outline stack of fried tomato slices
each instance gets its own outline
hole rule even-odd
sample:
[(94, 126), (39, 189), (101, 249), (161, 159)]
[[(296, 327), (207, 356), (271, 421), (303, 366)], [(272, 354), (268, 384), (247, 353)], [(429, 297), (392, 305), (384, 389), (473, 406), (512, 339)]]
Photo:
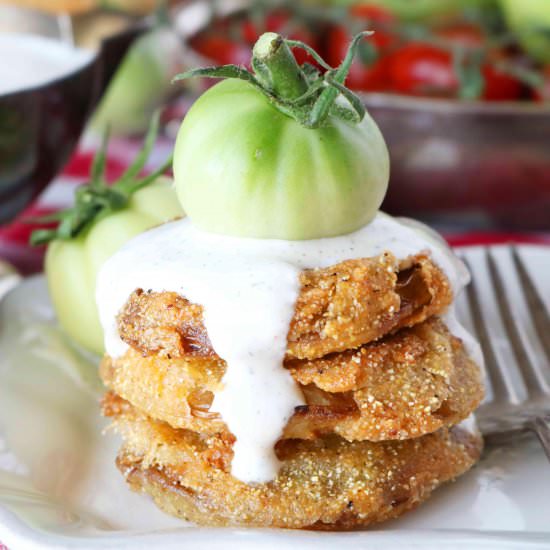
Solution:
[(118, 332), (130, 348), (119, 358), (104, 357), (100, 375), (109, 389), (103, 400), (103, 409), (125, 441), (116, 462), (133, 489), (149, 493), (161, 508), (176, 516), (202, 524), (325, 529), (350, 529), (396, 517), (426, 499), (436, 487), (468, 470), (479, 457), (482, 445), (480, 436), (459, 424), (476, 409), (484, 395), (480, 371), (460, 340), (450, 333), (443, 318), (454, 297), (446, 275), (424, 254), (400, 260), (386, 252), (376, 257), (346, 261), (328, 268), (302, 271), (300, 278), (301, 288), (289, 329), (284, 365), (301, 389), (306, 405), (297, 407), (274, 448), (282, 466), (275, 480), (261, 484), (247, 484), (230, 475), (235, 438), (220, 416), (211, 410), (216, 392), (220, 390), (227, 363), (213, 351), (203, 321), (203, 308), (172, 292), (150, 292), (137, 288), (118, 315)]

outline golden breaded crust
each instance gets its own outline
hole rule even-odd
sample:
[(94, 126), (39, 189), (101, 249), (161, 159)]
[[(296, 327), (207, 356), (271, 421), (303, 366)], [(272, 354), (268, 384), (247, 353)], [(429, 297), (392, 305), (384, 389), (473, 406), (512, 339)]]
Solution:
[[(300, 385), (307, 405), (299, 407), (284, 431), (284, 437), (294, 439), (314, 439), (320, 435), (335, 433), (349, 440), (369, 440), (374, 441), (417, 437), (460, 422), (476, 408), (484, 394), (478, 367), (468, 357), (461, 342), (451, 336), (441, 320), (433, 318), (425, 322), (352, 351), (333, 354), (317, 360), (285, 360), (285, 366)], [(143, 357), (138, 351), (130, 349), (123, 357), (115, 360), (106, 357), (101, 364), (100, 374), (107, 387), (154, 418), (166, 422), (172, 426), (208, 434), (227, 432), (227, 428), (218, 415), (208, 411), (218, 389), (227, 365), (215, 356), (209, 357), (168, 358), (156, 355)]]
[[(404, 327), (414, 325), (444, 311), (452, 300), (452, 292), (446, 276), (426, 255), (419, 255), (399, 262), (390, 252), (377, 257), (345, 261), (329, 268), (306, 270), (300, 274), (301, 289), (288, 335), (287, 358), (312, 359), (358, 347)], [(125, 342), (145, 355), (157, 354), (174, 358), (215, 355), (202, 320), (202, 306), (190, 302), (173, 292), (146, 292), (139, 289), (130, 296), (118, 319), (119, 333)]]
[(162, 420), (175, 427), (187, 429), (203, 433), (212, 434), (228, 431), (218, 414), (209, 412), (214, 396), (214, 392), (218, 389), (225, 370), (225, 362), (213, 357), (170, 358), (153, 355), (144, 357), (137, 350), (129, 349), (124, 356), (114, 360), (106, 355), (100, 365), (100, 376), (107, 387), (155, 419)]
[(175, 430), (163, 423), (154, 421), (126, 404), (115, 414), (114, 425), (126, 441), (118, 457), (118, 465), (133, 489), (150, 494), (160, 508), (172, 515), (204, 525), (219, 526), (226, 525), (268, 527), (328, 529), (352, 529), (399, 516), (425, 500), (435, 488), (467, 471), (479, 458), (482, 445), (481, 439), (458, 427), (443, 430), (413, 440), (375, 443), (369, 442), (348, 442), (337, 436), (330, 436), (311, 441), (286, 440), (277, 443), (276, 451), (283, 464), (275, 481), (263, 484), (245, 484), (228, 474), (228, 447), (217, 438), (205, 438), (186, 430)]
[(300, 383), (308, 405), (299, 408), (285, 429), (285, 438), (313, 439), (321, 434), (335, 433), (350, 441), (359, 440), (375, 441), (414, 438), (459, 423), (476, 409), (484, 395), (480, 369), (468, 356), (462, 342), (451, 335), (441, 320), (434, 318), (358, 349), (310, 361), (291, 361), (286, 364), (295, 379)]

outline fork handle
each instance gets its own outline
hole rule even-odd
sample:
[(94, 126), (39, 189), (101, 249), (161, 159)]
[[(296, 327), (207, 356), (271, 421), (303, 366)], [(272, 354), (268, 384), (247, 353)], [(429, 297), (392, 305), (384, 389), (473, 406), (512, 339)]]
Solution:
[(550, 427), (543, 417), (538, 416), (533, 419), (533, 420), (529, 422), (529, 427), (537, 436), (542, 446), (549, 461), (550, 461)]

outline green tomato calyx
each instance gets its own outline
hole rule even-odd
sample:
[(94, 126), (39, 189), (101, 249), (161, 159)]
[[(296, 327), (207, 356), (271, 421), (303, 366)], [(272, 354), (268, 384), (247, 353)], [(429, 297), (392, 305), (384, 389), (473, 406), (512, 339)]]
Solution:
[[(260, 36), (254, 47), (251, 64), (253, 71), (234, 65), (228, 65), (193, 69), (176, 76), (173, 82), (194, 77), (223, 78), (233, 78), (246, 81), (266, 96), (274, 107), (294, 119), (307, 128), (320, 128), (330, 116), (352, 123), (360, 123), (365, 115), (365, 109), (359, 97), (350, 90), (344, 84), (361, 40), (373, 33), (365, 30), (354, 37), (346, 55), (339, 67), (335, 68), (328, 65), (315, 50), (303, 42), (286, 39), (275, 33), (268, 32)], [(305, 50), (323, 70), (322, 72), (311, 64), (298, 65), (292, 51), (295, 47)], [(343, 97), (347, 102), (337, 102), (338, 97)]]
[(142, 148), (131, 165), (117, 181), (109, 186), (105, 180), (106, 154), (108, 142), (108, 132), (105, 132), (102, 145), (95, 156), (92, 165), (89, 182), (76, 190), (74, 207), (34, 220), (27, 220), (33, 223), (59, 221), (58, 226), (54, 229), (42, 229), (33, 231), (30, 238), (30, 243), (35, 246), (47, 244), (55, 240), (71, 240), (79, 235), (94, 223), (114, 212), (127, 207), (132, 195), (153, 182), (168, 169), (172, 162), (172, 156), (157, 170), (145, 177), (140, 177), (140, 173), (148, 159), (153, 148), (158, 134), (159, 126), (159, 115), (157, 112), (153, 117)]
[(296, 61), (289, 47), (280, 35), (270, 32), (262, 35), (254, 46), (252, 61), (256, 77), (265, 89), (270, 90), (274, 96), (290, 100), (297, 99), (308, 91), (308, 83), (305, 75)]

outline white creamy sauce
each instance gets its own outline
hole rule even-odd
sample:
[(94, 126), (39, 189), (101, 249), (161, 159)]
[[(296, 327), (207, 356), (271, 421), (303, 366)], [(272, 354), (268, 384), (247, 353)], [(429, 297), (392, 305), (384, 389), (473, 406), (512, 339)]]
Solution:
[(327, 267), (347, 259), (371, 257), (390, 250), (399, 260), (426, 250), (447, 275), (456, 295), (469, 280), (468, 272), (439, 236), (416, 222), (396, 219), (380, 213), (370, 224), (353, 233), (341, 237), (304, 241), (294, 241), (234, 238), (199, 231), (188, 219), (171, 222), (140, 235), (126, 245), (105, 264), (98, 278), (97, 299), (108, 354), (117, 358), (126, 352), (127, 346), (117, 335), (116, 316), (134, 289), (175, 292), (204, 307), (204, 323), (214, 350), (228, 365), (222, 388), (215, 397), (211, 410), (219, 413), (237, 439), (231, 474), (246, 482), (264, 482), (274, 478), (279, 466), (273, 447), (296, 406), (304, 403), (300, 390), (282, 364), (287, 345), (286, 338), (299, 291), (299, 273), (306, 268)]
[(69, 74), (89, 62), (94, 54), (90, 52), (72, 47), (57, 40), (45, 38), (30, 34), (14, 33), (0, 33), (0, 94), (6, 94), (42, 85)]

